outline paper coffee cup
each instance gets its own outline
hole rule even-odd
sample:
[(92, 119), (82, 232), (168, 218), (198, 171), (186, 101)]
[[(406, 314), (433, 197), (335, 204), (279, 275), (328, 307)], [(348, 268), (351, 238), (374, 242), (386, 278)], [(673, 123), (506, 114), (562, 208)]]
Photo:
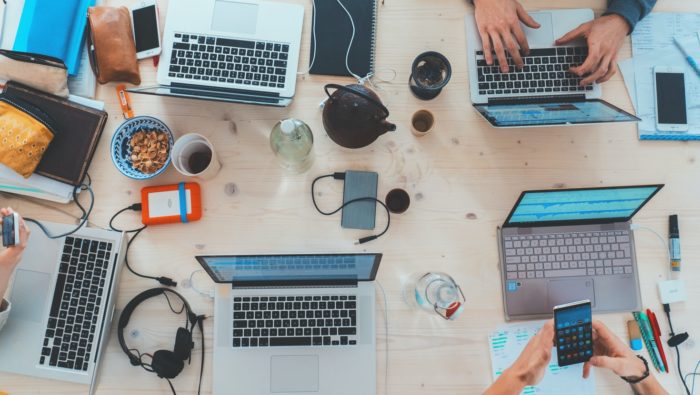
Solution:
[(186, 176), (199, 178), (203, 180), (210, 179), (216, 176), (221, 168), (220, 162), (211, 142), (205, 137), (196, 133), (190, 133), (180, 137), (175, 143), (172, 149), (171, 158), (173, 164), (177, 171)]

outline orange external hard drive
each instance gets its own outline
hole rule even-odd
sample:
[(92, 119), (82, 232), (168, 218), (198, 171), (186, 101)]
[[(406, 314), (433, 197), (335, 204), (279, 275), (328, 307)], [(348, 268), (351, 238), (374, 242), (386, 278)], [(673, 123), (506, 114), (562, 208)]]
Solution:
[(185, 223), (200, 220), (202, 215), (201, 198), (201, 190), (199, 184), (195, 183), (182, 183), (172, 185), (148, 187), (142, 189), (141, 193), (142, 209), (142, 221), (144, 225), (152, 225), (184, 222)]

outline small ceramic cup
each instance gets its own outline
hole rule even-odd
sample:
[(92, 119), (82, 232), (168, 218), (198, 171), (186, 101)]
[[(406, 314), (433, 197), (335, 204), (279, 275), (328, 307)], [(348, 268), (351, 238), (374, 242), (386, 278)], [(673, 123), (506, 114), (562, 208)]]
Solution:
[(426, 110), (417, 110), (413, 115), (411, 119), (411, 130), (414, 135), (418, 137), (421, 137), (426, 135), (434, 129), (435, 121), (434, 115), (430, 111)]
[(213, 146), (207, 138), (197, 133), (189, 133), (177, 139), (172, 149), (171, 158), (173, 164), (177, 171), (186, 176), (193, 177), (197, 177), (204, 180), (214, 178), (221, 168), (221, 165)]

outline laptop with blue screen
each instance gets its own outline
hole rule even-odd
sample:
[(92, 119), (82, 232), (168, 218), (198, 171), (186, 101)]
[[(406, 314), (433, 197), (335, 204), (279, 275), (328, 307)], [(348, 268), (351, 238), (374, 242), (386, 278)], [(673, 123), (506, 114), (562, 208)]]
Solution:
[(641, 300), (633, 234), (630, 228), (632, 218), (664, 185), (644, 185), (600, 188), (527, 191), (522, 193), (499, 232), (500, 267), (501, 271), (506, 320), (551, 317), (553, 306), (589, 299), (595, 313), (634, 311), (641, 309)]
[(375, 278), (382, 254), (329, 254), (315, 255), (196, 256), (197, 260), (218, 285), (215, 300), (213, 394), (231, 393), (234, 388), (237, 393), (254, 395), (263, 394), (328, 394), (349, 395), (376, 394)]

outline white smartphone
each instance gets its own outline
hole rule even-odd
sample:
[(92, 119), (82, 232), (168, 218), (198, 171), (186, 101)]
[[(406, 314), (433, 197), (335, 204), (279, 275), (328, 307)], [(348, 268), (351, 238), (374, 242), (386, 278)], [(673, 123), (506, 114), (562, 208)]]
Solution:
[(157, 6), (155, 0), (143, 0), (138, 2), (130, 8), (132, 19), (132, 26), (138, 59), (143, 59), (159, 55), (161, 51), (161, 43), (160, 30)]
[(684, 69), (680, 67), (662, 66), (658, 66), (654, 68), (654, 81), (656, 101), (656, 126), (658, 131), (675, 132), (687, 132), (689, 128), (687, 117), (687, 113), (686, 94)]

